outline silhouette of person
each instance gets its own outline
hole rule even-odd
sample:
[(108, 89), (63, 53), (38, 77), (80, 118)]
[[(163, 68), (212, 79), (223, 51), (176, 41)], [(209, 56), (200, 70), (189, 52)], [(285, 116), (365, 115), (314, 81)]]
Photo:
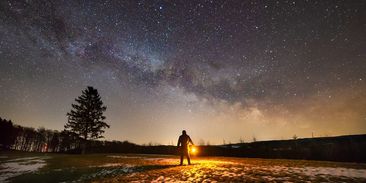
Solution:
[(183, 130), (182, 133), (183, 134), (179, 136), (178, 143), (177, 145), (180, 151), (180, 165), (183, 165), (183, 160), (185, 155), (187, 158), (187, 160), (189, 165), (191, 164), (190, 162), (189, 145), (190, 144), (194, 145), (192, 140), (191, 139), (187, 134), (185, 130)]

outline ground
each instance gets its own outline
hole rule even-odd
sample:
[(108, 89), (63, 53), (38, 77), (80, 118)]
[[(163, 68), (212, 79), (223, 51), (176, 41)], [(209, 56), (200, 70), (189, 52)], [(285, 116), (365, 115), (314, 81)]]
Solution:
[(284, 160), (241, 158), (219, 157), (192, 157), (193, 165), (177, 166), (179, 163), (179, 157), (175, 156), (131, 154), (103, 154), (73, 155), (42, 153), (3, 153), (0, 153), (0, 182), (135, 182), (247, 182), (366, 182), (366, 164), (326, 162), (297, 160)]

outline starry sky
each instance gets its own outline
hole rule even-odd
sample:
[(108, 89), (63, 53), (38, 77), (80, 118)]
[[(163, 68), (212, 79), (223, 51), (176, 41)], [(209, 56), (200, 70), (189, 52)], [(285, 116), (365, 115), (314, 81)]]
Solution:
[(106, 115), (111, 128), (106, 130), (106, 140), (127, 140), (140, 144), (148, 143), (175, 144), (182, 129), (186, 129), (195, 143), (218, 144), (251, 140), (289, 139), (295, 135), (301, 138), (315, 136), (331, 136), (366, 133), (366, 0), (340, 0), (270, 1), (232, 1), (210, 0), (194, 1), (152, 0), (58, 1), (52, 2), (44, 0), (10, 1), (2, 0), (0, 6), (0, 116), (24, 126), (62, 130), (67, 120), (66, 115), (75, 99), (87, 85), (97, 88), (107, 108)]

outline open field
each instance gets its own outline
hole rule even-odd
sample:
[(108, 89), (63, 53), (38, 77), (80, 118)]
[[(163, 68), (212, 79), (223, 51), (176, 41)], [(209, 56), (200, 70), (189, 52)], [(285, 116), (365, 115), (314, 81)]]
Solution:
[(130, 154), (101, 154), (79, 155), (51, 154), (31, 153), (0, 153), (0, 182), (112, 182), (149, 182), (153, 181), (158, 182), (177, 182), (181, 181), (194, 182), (256, 182), (254, 181), (280, 182), (366, 182), (366, 164), (325, 162), (313, 161), (285, 160), (217, 157), (193, 157), (193, 165), (187, 166), (177, 166), (179, 160), (177, 156), (152, 155)]

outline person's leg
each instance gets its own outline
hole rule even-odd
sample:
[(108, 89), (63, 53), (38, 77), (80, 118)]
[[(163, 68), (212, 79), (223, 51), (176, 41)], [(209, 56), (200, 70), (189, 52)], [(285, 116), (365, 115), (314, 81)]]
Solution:
[(183, 157), (184, 155), (183, 150), (181, 150), (180, 155), (180, 165), (183, 165)]
[(190, 155), (188, 150), (187, 149), (186, 154), (187, 159), (189, 166), (191, 164), (190, 159)]
[(181, 155), (180, 158), (180, 165), (183, 165), (183, 155)]

